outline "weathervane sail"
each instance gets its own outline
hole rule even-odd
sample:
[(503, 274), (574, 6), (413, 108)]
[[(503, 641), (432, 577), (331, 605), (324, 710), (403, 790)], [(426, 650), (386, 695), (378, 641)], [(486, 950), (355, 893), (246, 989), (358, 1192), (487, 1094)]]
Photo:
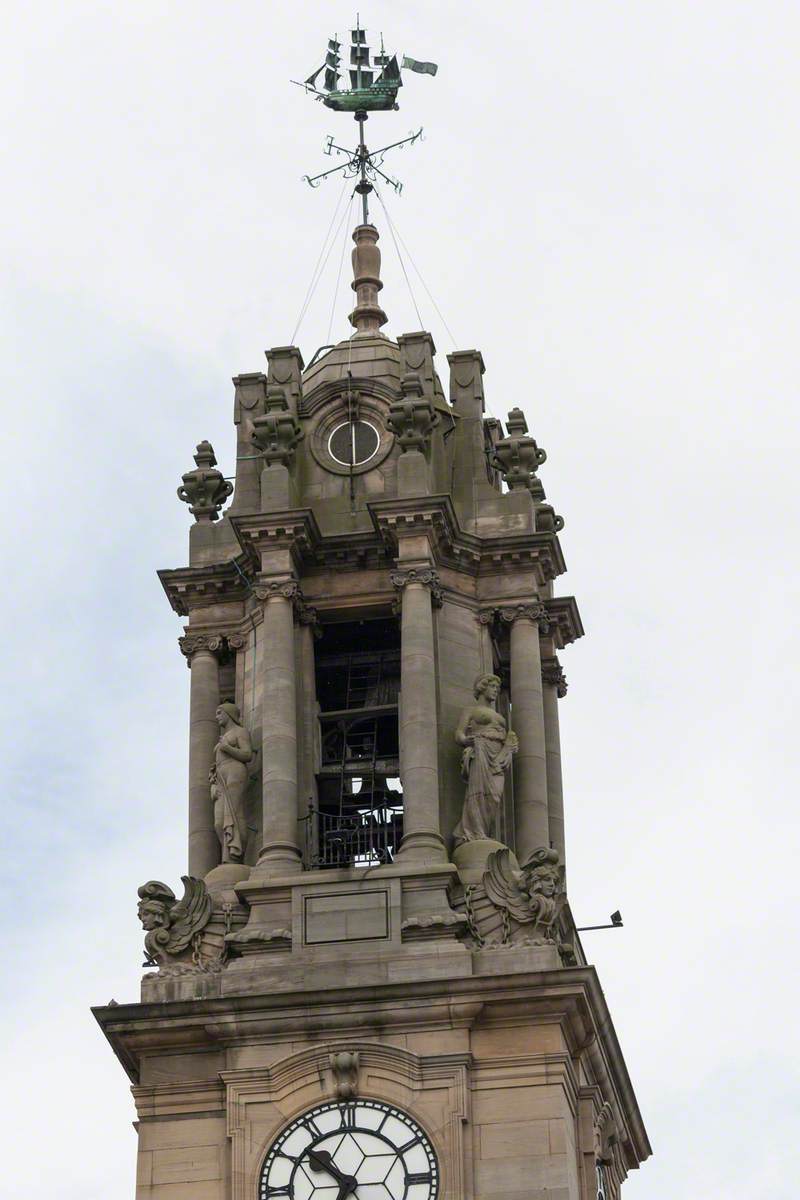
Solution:
[[(333, 111), (353, 113), (359, 127), (359, 144), (354, 150), (340, 146), (329, 136), (325, 150), (326, 154), (346, 155), (347, 162), (313, 177), (303, 177), (314, 188), (324, 179), (341, 171), (347, 176), (360, 177), (355, 190), (362, 196), (363, 224), (369, 224), (368, 195), (374, 188), (374, 180), (379, 176), (399, 194), (403, 184), (384, 173), (380, 168), (387, 151), (418, 141), (422, 134), (422, 129), (401, 140), (370, 152), (365, 144), (364, 125), (370, 112), (398, 110), (397, 94), (403, 83), (397, 54), (386, 54), (381, 35), (381, 51), (371, 56), (366, 33), (357, 18), (356, 26), (350, 31), (349, 63), (343, 67), (342, 42), (335, 36), (329, 40), (324, 62), (299, 85)], [(401, 68), (420, 73), (435, 75), (438, 69), (435, 63), (421, 62), (403, 55)], [(350, 87), (341, 88), (340, 84), (346, 77)]]

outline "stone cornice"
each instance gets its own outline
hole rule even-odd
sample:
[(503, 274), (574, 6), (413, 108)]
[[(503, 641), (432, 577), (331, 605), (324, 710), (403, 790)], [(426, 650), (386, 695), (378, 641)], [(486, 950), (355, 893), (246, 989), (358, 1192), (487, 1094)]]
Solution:
[(266, 551), (275, 550), (289, 551), (298, 567), (304, 559), (313, 559), (322, 538), (316, 519), (309, 508), (270, 513), (258, 513), (231, 517), (230, 521), (239, 542), (252, 567), (257, 570), (261, 566), (260, 555)]
[(589, 1066), (603, 1095), (621, 1115), (630, 1166), (649, 1158), (651, 1149), (609, 1011), (594, 967), (582, 966), (497, 975), (411, 980), (357, 987), (332, 985), (307, 991), (271, 990), (220, 997), (165, 1003), (123, 1004), (91, 1010), (133, 1082), (137, 1083), (140, 1057), (180, 1047), (182, 1052), (208, 1047), (210, 1038), (226, 1045), (270, 1036), (301, 1037), (312, 1022), (332, 1040), (347, 1039), (362, 1028), (365, 1018), (390, 1022), (397, 1033), (415, 1028), (451, 1027), (454, 1014), (466, 1005), (470, 1012), (477, 1001), (481, 1006), (481, 1023), (529, 1022), (537, 1018), (560, 1021), (572, 1054), (587, 1054)]
[[(436, 563), (473, 577), (528, 569), (534, 572), (536, 585), (542, 585), (566, 570), (557, 537), (553, 532), (515, 534), (481, 537), (463, 531), (448, 496), (437, 496), (368, 502), (374, 530), (323, 536), (311, 510), (292, 510), (281, 513), (236, 515), (229, 518), (244, 553), (218, 564), (159, 571), (159, 577), (174, 610), (182, 616), (214, 604), (244, 600), (251, 592), (254, 574), (261, 569), (260, 554), (270, 550), (288, 552), (297, 570), (310, 566), (349, 570), (390, 568), (394, 563), (399, 538), (425, 532), (430, 538)], [(583, 633), (574, 600), (562, 597), (545, 603), (554, 610), (560, 647)], [(505, 601), (504, 608), (514, 603)]]
[(566, 567), (556, 532), (550, 531), (530, 533), (506, 533), (488, 537), (465, 532), (461, 527), (450, 497), (446, 495), (400, 498), (368, 502), (367, 506), (376, 529), (386, 542), (392, 553), (396, 553), (398, 541), (404, 536), (426, 533), (430, 538), (437, 562), (474, 575), (529, 567), (535, 570), (538, 583), (543, 585), (565, 571)]
[(320, 566), (340, 570), (357, 570), (387, 568), (393, 564), (394, 560), (383, 539), (372, 529), (341, 534), (325, 535), (315, 549), (314, 555), (315, 563)]
[(561, 596), (548, 599), (543, 602), (547, 612), (547, 618), (550, 628), (550, 634), (553, 638), (556, 648), (561, 649), (584, 635), (584, 630), (578, 609), (577, 602), (573, 596)]
[(215, 604), (236, 601), (243, 601), (249, 592), (249, 585), (243, 573), (247, 565), (245, 558), (241, 556), (212, 565), (159, 570), (158, 576), (174, 611), (180, 616), (188, 616), (195, 609), (206, 608)]

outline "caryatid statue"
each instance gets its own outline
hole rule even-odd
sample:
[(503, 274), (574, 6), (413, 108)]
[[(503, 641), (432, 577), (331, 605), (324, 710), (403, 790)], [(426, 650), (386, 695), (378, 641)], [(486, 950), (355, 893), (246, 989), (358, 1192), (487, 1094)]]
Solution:
[(504, 717), (496, 711), (495, 705), (502, 682), (495, 674), (484, 674), (475, 679), (474, 690), (476, 704), (463, 710), (455, 734), (456, 742), (464, 747), (462, 758), (462, 776), (467, 784), (462, 816), (454, 831), (454, 841), (456, 846), (466, 842), (493, 838), (504, 791), (505, 774), (518, 747), (517, 735), (508, 729)]
[(214, 826), (221, 845), (221, 859), (223, 863), (242, 863), (248, 834), (245, 812), (245, 794), (249, 777), (248, 765), (255, 757), (249, 732), (242, 724), (238, 706), (231, 702), (223, 702), (215, 711), (220, 730), (220, 737), (214, 749), (214, 764), (210, 772), (211, 794), (214, 805)]

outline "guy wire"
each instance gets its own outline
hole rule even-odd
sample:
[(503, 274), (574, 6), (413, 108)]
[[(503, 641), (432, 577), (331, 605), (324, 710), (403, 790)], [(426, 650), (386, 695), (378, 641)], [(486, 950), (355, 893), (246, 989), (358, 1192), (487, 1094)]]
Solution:
[(385, 205), (382, 195), (376, 185), (372, 185), (383, 210), (391, 234), (401, 267), (418, 320), (420, 329), (424, 328), (424, 324), (416, 300), (399, 246), (395, 235), (394, 228)]
[(454, 347), (458, 344), (453, 333), (445, 319), (438, 305), (414, 259), (399, 229), (396, 224), (392, 223), (398, 238), (405, 250), (409, 260), (425, 290), (451, 340)]
[[(336, 304), (337, 303), (343, 267), (343, 263), (348, 239), (349, 229), (349, 218), (345, 224), (342, 246), (336, 282), (330, 314), (329, 324), (327, 332), (327, 338), (330, 344)], [(349, 205), (347, 210), (348, 218), (352, 212), (353, 201), (355, 194), (355, 189), (351, 194)]]
[(328, 259), (330, 251), (338, 236), (338, 227), (325, 254), (325, 249), (349, 181), (345, 180), (326, 234), (299, 314), (289, 344), (293, 345), (301, 324)]

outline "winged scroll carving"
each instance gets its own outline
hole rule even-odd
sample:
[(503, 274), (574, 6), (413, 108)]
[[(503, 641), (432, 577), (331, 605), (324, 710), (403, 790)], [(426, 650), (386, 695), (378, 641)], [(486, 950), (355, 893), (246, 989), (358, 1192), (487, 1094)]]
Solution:
[(222, 965), (215, 939), (210, 938), (206, 931), (212, 916), (212, 900), (203, 881), (189, 876), (182, 876), (184, 894), (179, 902), (172, 889), (162, 882), (152, 880), (139, 887), (138, 915), (145, 932), (145, 966), (159, 968), (161, 975), (176, 975), (195, 971), (212, 970)]
[(558, 853), (551, 849), (538, 849), (521, 868), (510, 848), (502, 848), (489, 854), (481, 881), (465, 886), (463, 896), (454, 906), (464, 911), (473, 937), (480, 946), (539, 944), (559, 941), (557, 925), (566, 900)]

